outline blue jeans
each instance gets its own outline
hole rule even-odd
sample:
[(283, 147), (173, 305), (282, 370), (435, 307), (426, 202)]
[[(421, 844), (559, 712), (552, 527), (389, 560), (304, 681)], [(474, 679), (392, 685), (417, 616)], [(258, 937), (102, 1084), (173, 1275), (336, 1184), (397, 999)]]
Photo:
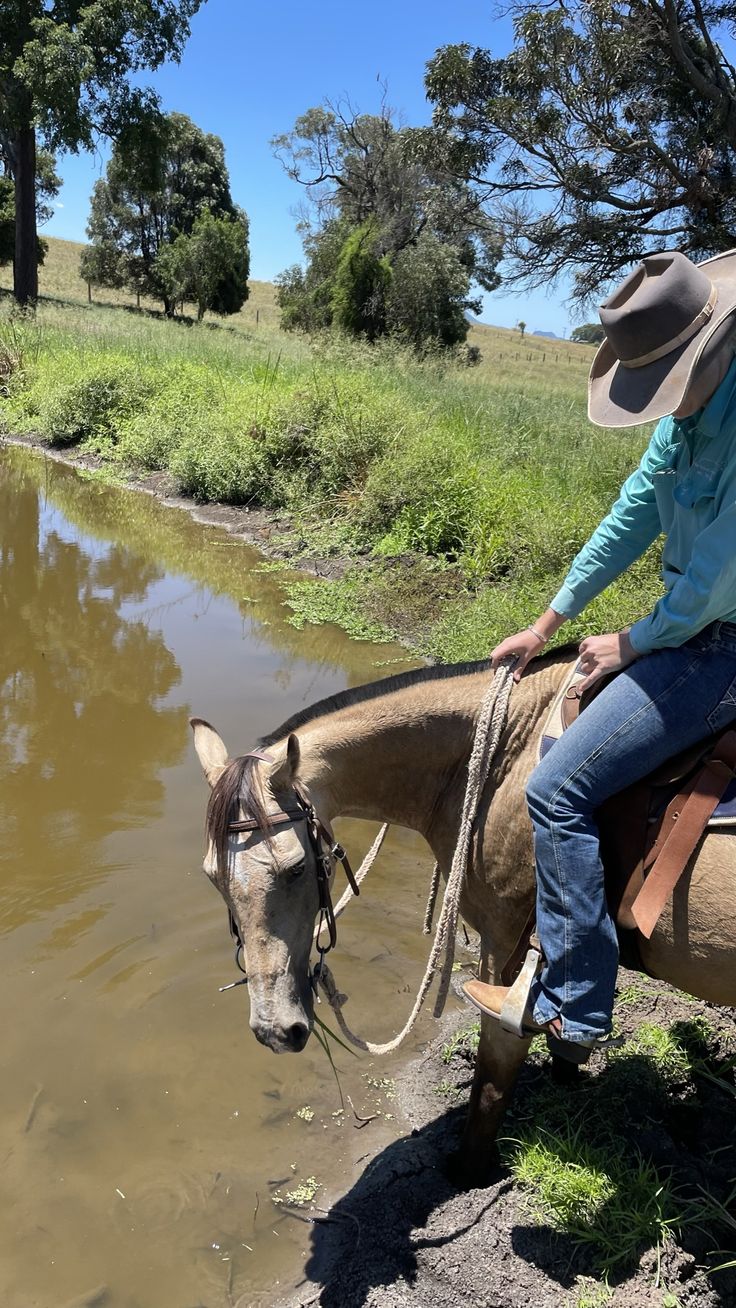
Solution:
[(682, 750), (736, 722), (736, 623), (715, 622), (682, 646), (655, 651), (638, 659), (611, 682), (561, 736), (529, 778), (527, 800), (534, 831), (537, 872), (537, 929), (546, 962), (532, 990), (534, 1020), (543, 1023), (559, 1016), (564, 1040), (583, 1043), (610, 1033), (618, 955), (616, 932), (607, 909), (595, 811), (606, 798), (632, 784)]

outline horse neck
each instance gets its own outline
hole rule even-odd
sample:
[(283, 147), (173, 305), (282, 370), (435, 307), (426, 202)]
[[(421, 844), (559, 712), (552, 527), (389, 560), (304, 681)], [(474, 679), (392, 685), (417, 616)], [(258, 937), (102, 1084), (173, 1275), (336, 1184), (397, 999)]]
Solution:
[[(299, 776), (319, 810), (330, 821), (337, 816), (352, 816), (410, 827), (431, 840), (431, 831), (461, 804), (479, 708), (488, 686), (489, 673), (486, 669), (456, 677), (424, 681), (365, 702), (353, 704), (307, 725), (299, 734), (301, 753)], [(503, 748), (515, 756), (526, 747), (561, 679), (563, 665), (546, 661), (526, 675), (512, 695)]]

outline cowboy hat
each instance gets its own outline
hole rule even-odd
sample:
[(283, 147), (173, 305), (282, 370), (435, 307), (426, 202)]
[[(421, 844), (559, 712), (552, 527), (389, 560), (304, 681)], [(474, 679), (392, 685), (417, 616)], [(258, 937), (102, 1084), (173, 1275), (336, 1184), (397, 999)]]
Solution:
[(593, 361), (589, 377), (588, 412), (591, 422), (603, 427), (627, 427), (659, 419), (679, 409), (704, 362), (712, 359), (715, 351), (725, 343), (733, 327), (733, 315), (736, 310), (736, 250), (731, 250), (696, 265), (678, 251), (665, 251), (645, 257), (598, 310), (606, 336)]

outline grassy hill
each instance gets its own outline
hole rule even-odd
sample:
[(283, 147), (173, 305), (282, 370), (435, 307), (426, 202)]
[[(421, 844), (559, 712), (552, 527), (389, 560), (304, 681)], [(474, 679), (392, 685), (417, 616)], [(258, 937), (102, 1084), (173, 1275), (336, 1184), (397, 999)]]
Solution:
[[(571, 383), (577, 389), (588, 370), (595, 351), (590, 347), (564, 341), (524, 335), (516, 331), (473, 322), (468, 335), (468, 344), (478, 346), (483, 357), (477, 371), (482, 378), (502, 373), (518, 377), (543, 377), (545, 384), (564, 387)], [(90, 290), (79, 274), (79, 262), (84, 244), (47, 237), (49, 247), (45, 263), (39, 270), (40, 296), (81, 305), (91, 303), (98, 306), (136, 308), (136, 297), (129, 292), (94, 287)], [(235, 329), (278, 328), (279, 315), (273, 283), (251, 280), (249, 284), (249, 297), (241, 312), (225, 320), (207, 314), (206, 322), (222, 322)], [(0, 289), (12, 287), (12, 269), (0, 268)], [(160, 313), (161, 305), (143, 298), (140, 309)]]
[[(90, 292), (87, 284), (79, 275), (79, 263), (81, 254), (85, 247), (82, 243), (47, 237), (48, 250), (45, 262), (39, 269), (39, 290), (42, 297), (82, 304), (89, 303)], [(259, 325), (278, 326), (279, 313), (275, 299), (275, 289), (272, 283), (250, 280), (249, 285), (249, 297), (241, 312), (228, 321), (250, 327), (256, 325), (256, 312)], [(91, 302), (97, 305), (136, 308), (136, 297), (128, 291), (91, 287)], [(0, 288), (12, 289), (12, 269), (7, 266), (0, 270)], [(161, 304), (142, 298), (141, 309), (160, 312)]]

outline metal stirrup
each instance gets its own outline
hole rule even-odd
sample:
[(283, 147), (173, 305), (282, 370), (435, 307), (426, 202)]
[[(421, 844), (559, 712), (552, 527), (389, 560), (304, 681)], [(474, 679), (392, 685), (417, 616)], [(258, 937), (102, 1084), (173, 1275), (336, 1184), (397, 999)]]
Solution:
[(521, 1037), (528, 1035), (528, 1031), (524, 1031), (524, 1019), (526, 1015), (532, 984), (541, 966), (542, 960), (540, 950), (532, 944), (528, 951), (520, 972), (510, 988), (500, 1012), (500, 1021), (503, 1028)]

